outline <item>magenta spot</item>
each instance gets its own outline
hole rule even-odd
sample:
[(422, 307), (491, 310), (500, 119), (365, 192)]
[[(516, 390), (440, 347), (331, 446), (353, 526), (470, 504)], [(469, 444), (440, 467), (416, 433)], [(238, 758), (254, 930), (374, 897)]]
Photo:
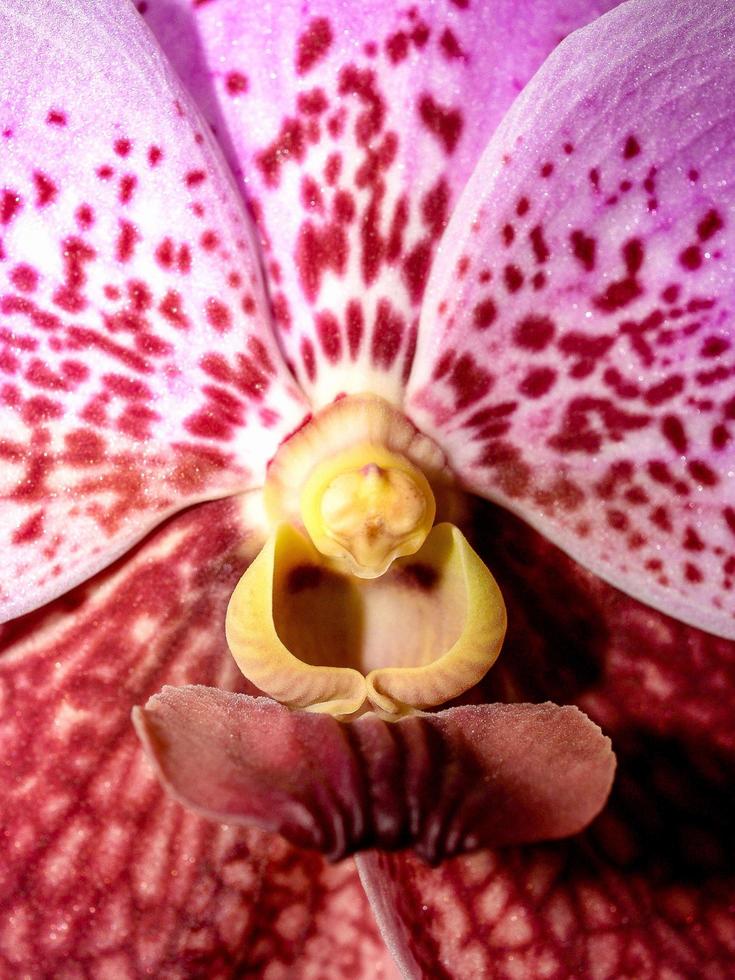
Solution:
[(691, 245), (683, 250), (679, 256), (679, 261), (683, 268), (693, 271), (701, 267), (703, 259), (701, 250), (698, 245)]
[(228, 331), (232, 324), (232, 317), (229, 308), (221, 301), (214, 297), (211, 297), (206, 300), (205, 307), (205, 311), (207, 319), (211, 326), (220, 333), (224, 333)]
[(6, 225), (12, 220), (22, 207), (23, 203), (21, 196), (14, 191), (5, 189), (0, 196), (0, 223)]
[(35, 203), (37, 208), (42, 208), (48, 205), (54, 201), (58, 193), (58, 189), (56, 185), (47, 175), (37, 170), (33, 175), (33, 179), (36, 190), (36, 199)]
[(308, 380), (313, 383), (316, 377), (316, 364), (314, 348), (312, 342), (307, 338), (302, 338), (301, 345), (301, 356)]
[(124, 158), (128, 156), (132, 149), (132, 144), (130, 140), (126, 138), (121, 138), (116, 140), (113, 146), (114, 152), (119, 156)]
[(159, 146), (151, 145), (148, 150), (147, 155), (148, 162), (151, 167), (156, 167), (163, 157), (163, 152)]
[(673, 415), (668, 415), (663, 418), (661, 425), (661, 429), (664, 436), (667, 440), (679, 454), (685, 454), (688, 448), (688, 441), (685, 430), (679, 418)]
[(546, 161), (541, 167), (539, 173), (542, 178), (548, 178), (553, 173), (554, 167), (553, 163)]
[(454, 152), (462, 131), (463, 125), (462, 115), (458, 109), (449, 109), (436, 102), (430, 94), (427, 93), (421, 96), (418, 107), (420, 116), (427, 129), (440, 141), (448, 155)]
[(407, 56), (409, 47), (409, 36), (403, 31), (398, 31), (387, 39), (385, 43), (385, 50), (390, 60), (393, 64), (397, 64), (404, 60)]
[(570, 244), (571, 242), (574, 257), (582, 264), (586, 271), (590, 271), (595, 268), (596, 252), (596, 240), (588, 236), (580, 229), (576, 229), (570, 233)]
[(425, 288), (431, 263), (432, 250), (431, 243), (426, 239), (418, 243), (404, 259), (402, 267), (403, 278), (413, 303), (418, 303), (422, 296)]
[(322, 278), (327, 269), (341, 275), (345, 270), (348, 248), (346, 236), (342, 225), (336, 222), (330, 223), (319, 229), (313, 222), (306, 221), (300, 228), (296, 244), (296, 260), (301, 287), (307, 299), (314, 302), (321, 287)]
[(510, 264), (505, 266), (503, 273), (505, 283), (507, 291), (512, 294), (520, 290), (524, 282), (524, 278), (520, 269), (516, 265)]
[(196, 170), (192, 170), (186, 173), (185, 178), (185, 182), (188, 187), (194, 187), (198, 186), (206, 180), (206, 172), (202, 170), (198, 169)]
[(387, 299), (381, 299), (378, 304), (373, 328), (371, 346), (371, 360), (377, 366), (387, 370), (391, 367), (397, 356), (403, 337), (405, 326), (404, 319), (394, 311)]
[(207, 229), (200, 235), (200, 244), (203, 249), (210, 252), (215, 250), (219, 244), (219, 238), (216, 232), (211, 229)]
[(13, 532), (11, 539), (13, 544), (27, 544), (40, 538), (43, 532), (43, 525), (44, 513), (42, 509), (34, 513)]
[(555, 327), (552, 321), (546, 316), (528, 315), (516, 327), (513, 334), (514, 342), (522, 348), (535, 352), (543, 350), (551, 341), (555, 332)]
[(497, 314), (496, 304), (490, 297), (475, 306), (473, 310), (473, 323), (476, 329), (481, 330), (485, 330), (495, 321)]
[(658, 406), (680, 394), (684, 387), (684, 379), (679, 375), (673, 375), (653, 386), (646, 392), (645, 399), (648, 404), (654, 406)]
[(324, 311), (317, 314), (315, 318), (316, 332), (322, 349), (327, 360), (331, 363), (337, 363), (342, 355), (342, 342), (338, 320), (330, 311)]
[(13, 284), (19, 291), (27, 293), (33, 292), (37, 288), (39, 280), (39, 275), (36, 269), (27, 264), (20, 264), (13, 268), (10, 274), (10, 279)]
[(304, 75), (308, 72), (326, 56), (333, 39), (333, 34), (330, 22), (326, 17), (320, 17), (312, 20), (305, 31), (298, 40), (296, 55), (296, 70), (298, 75)]
[(726, 338), (717, 336), (711, 336), (704, 339), (700, 351), (700, 355), (707, 358), (712, 358), (717, 357), (728, 350), (730, 347), (730, 342)]
[(520, 393), (531, 398), (538, 398), (544, 395), (551, 389), (557, 377), (556, 373), (553, 369), (546, 367), (542, 367), (529, 372), (519, 386)]
[(137, 178), (131, 174), (124, 174), (120, 181), (119, 190), (119, 200), (121, 204), (128, 204), (132, 199), (135, 188), (137, 184)]
[(719, 213), (712, 208), (697, 225), (697, 232), (699, 239), (703, 242), (708, 240), (723, 228), (723, 221)]
[(540, 264), (546, 263), (550, 255), (550, 252), (545, 240), (541, 226), (537, 225), (531, 231), (529, 236), (536, 261)]
[[(450, 194), (446, 179), (442, 177), (425, 195), (421, 204), (421, 211), (423, 220), (434, 238), (438, 238), (445, 228), (448, 218), (448, 214)], [(407, 207), (404, 201), (404, 209), (407, 218)]]
[(61, 127), (66, 126), (67, 122), (67, 115), (64, 111), (56, 109), (50, 109), (47, 114), (46, 119), (46, 124)]
[(275, 187), (279, 183), (281, 165), (292, 158), (300, 162), (303, 160), (306, 146), (304, 128), (300, 120), (285, 118), (282, 123), (278, 137), (266, 148), (255, 155), (255, 162), (261, 172), (266, 183), (270, 187)]
[(140, 240), (140, 236), (135, 226), (130, 222), (126, 220), (120, 220), (120, 230), (116, 245), (116, 256), (119, 261), (124, 263), (130, 261), (133, 256), (136, 243)]
[(513, 242), (515, 237), (515, 233), (514, 229), (512, 225), (507, 222), (503, 227), (501, 232), (503, 241), (503, 243), (506, 247), (510, 246)]
[(102, 165), (97, 168), (96, 172), (99, 178), (106, 181), (110, 179), (114, 173), (114, 169), (109, 165)]
[(476, 363), (470, 354), (465, 353), (454, 363), (449, 376), (449, 382), (455, 392), (455, 404), (458, 411), (476, 402), (486, 395), (491, 389), (494, 379), (490, 373)]
[(94, 210), (87, 204), (82, 204), (75, 210), (75, 217), (78, 224), (81, 228), (86, 229), (90, 227), (94, 222)]
[(451, 29), (447, 27), (440, 36), (439, 42), (442, 50), (445, 56), (448, 60), (453, 60), (465, 57), (464, 53), (455, 35)]
[(640, 154), (641, 148), (638, 141), (635, 136), (629, 135), (626, 140), (624, 145), (622, 154), (624, 159), (631, 159)]
[(356, 299), (351, 299), (347, 306), (347, 345), (350, 351), (350, 357), (354, 360), (359, 352), (365, 330), (365, 321), (360, 304)]
[(530, 203), (527, 197), (523, 196), (517, 201), (515, 209), (517, 216), (521, 217), (528, 213), (530, 207)]
[(189, 327), (189, 320), (183, 312), (182, 305), (182, 298), (180, 294), (173, 290), (169, 290), (164, 297), (158, 307), (159, 311), (169, 323), (178, 329), (185, 329)]
[(688, 463), (688, 470), (691, 475), (697, 482), (707, 486), (715, 486), (719, 481), (717, 474), (705, 463), (700, 460), (693, 460)]
[(240, 72), (232, 70), (225, 76), (225, 88), (229, 95), (236, 96), (243, 94), (248, 90), (249, 84), (247, 76)]

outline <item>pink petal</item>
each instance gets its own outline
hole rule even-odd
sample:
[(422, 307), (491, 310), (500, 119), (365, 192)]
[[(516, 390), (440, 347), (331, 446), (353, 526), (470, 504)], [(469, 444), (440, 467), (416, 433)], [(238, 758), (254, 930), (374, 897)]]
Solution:
[(502, 114), (545, 57), (565, 34), (615, 5), (615, 0), (557, 0), (539, 5), (532, 0), (403, 5), (322, 0), (305, 5), (294, 0), (268, 5), (222, 0), (191, 4), (188, 0), (151, 0), (140, 6), (212, 124), (259, 220), (279, 337), (295, 372), (314, 402), (322, 406), (340, 392), (372, 391), (399, 402), (413, 355), (420, 300), (437, 243), (458, 194)]
[(18, 615), (74, 586), (123, 552), (163, 516), (195, 500), (239, 491), (262, 482), (265, 464), (282, 437), (303, 417), (303, 401), (279, 360), (270, 331), (250, 225), (210, 135), (132, 7), (89, 0), (58, 7), (41, 4), (29, 15), (26, 0), (11, 0), (1, 7), (4, 94), (0, 118), (0, 490), (4, 498), (0, 518), (3, 587), (0, 597), (4, 618)]
[(429, 862), (483, 846), (562, 837), (579, 831), (600, 811), (609, 792), (615, 764), (609, 741), (579, 710), (551, 705), (487, 705), (459, 707), (433, 715), (418, 715), (390, 724), (371, 714), (346, 725), (326, 715), (291, 710), (269, 699), (232, 694), (209, 687), (165, 688), (134, 715), (138, 732), (165, 785), (185, 804), (213, 820), (259, 826), (280, 833), (299, 846), (317, 848), (333, 859), (363, 848), (393, 849), (411, 846)]
[(442, 262), (427, 293), (422, 338), (407, 402), (412, 420), (439, 439), (470, 488), (512, 508), (593, 571), (646, 602), (696, 626), (735, 637), (735, 421), (733, 335), (734, 160), (735, 8), (726, 1), (700, 5), (634, 0), (574, 36), (552, 56), (512, 108), (470, 182), (444, 239)]
[[(487, 546), (482, 555), (495, 568), (508, 605), (509, 631), (502, 659), (506, 696), (572, 698), (612, 737), (619, 764), (610, 804), (586, 833), (574, 840), (457, 858), (432, 871), (409, 855), (362, 855), (357, 859), (387, 940), (408, 976), (513, 978), (532, 980), (543, 977), (655, 980), (668, 976), (726, 978), (735, 972), (735, 848), (732, 834), (735, 764), (735, 643), (713, 637), (644, 607), (585, 571), (515, 519), (487, 506), (477, 522)], [(485, 687), (476, 693), (479, 700), (498, 694)]]

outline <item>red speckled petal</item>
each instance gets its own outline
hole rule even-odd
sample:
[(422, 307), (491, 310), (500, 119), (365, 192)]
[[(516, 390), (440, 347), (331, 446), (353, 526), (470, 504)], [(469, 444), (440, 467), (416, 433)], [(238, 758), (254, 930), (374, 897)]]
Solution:
[(285, 0), (271, 6), (238, 0), (150, 0), (140, 6), (216, 130), (260, 222), (275, 317), (283, 349), (314, 404), (323, 405), (339, 393), (370, 390), (399, 403), (413, 356), (420, 301), (435, 248), (455, 200), (507, 106), (562, 37), (615, 4), (615, 0), (495, 0), (491, 3), (444, 0), (430, 4), (408, 4)]
[(634, 0), (569, 38), (552, 56), (510, 111), (470, 182), (443, 241), (443, 261), (427, 293), (421, 340), (407, 405), (411, 419), (438, 439), (469, 487), (511, 507), (592, 570), (637, 597), (685, 621), (724, 636), (735, 636), (735, 337), (733, 327), (735, 228), (735, 7), (727, 1), (702, 5)]
[[(692, 978), (727, 980), (735, 974), (735, 852), (732, 829), (735, 806), (735, 644), (690, 628), (634, 601), (585, 571), (517, 520), (487, 506), (478, 523), (487, 546), (481, 552), (496, 572), (508, 606), (509, 630), (500, 666), (504, 695), (575, 700), (611, 736), (619, 764), (609, 805), (585, 833), (574, 840), (456, 858), (433, 870), (409, 855), (361, 855), (357, 859), (387, 940), (407, 976), (446, 980), (482, 977), (491, 980), (596, 980)], [(499, 693), (486, 685), (475, 694), (480, 701)]]
[(0, 115), (0, 551), (2, 558), (1, 614), (9, 619), (63, 592), (113, 560), (165, 515), (191, 502), (261, 484), (265, 464), (280, 440), (304, 415), (302, 399), (281, 363), (270, 330), (251, 229), (217, 148), (133, 7), (94, 0), (38, 4), (31, 13), (25, 0), (5, 0), (0, 7), (0, 32), (3, 38), (3, 97)]
[[(0, 634), (0, 818), (4, 843), (0, 884), (0, 976), (36, 979), (85, 976), (113, 980), (151, 976), (183, 980), (193, 977), (224, 978), (248, 972), (274, 980), (300, 975), (342, 980), (332, 963), (353, 966), (355, 976), (390, 977), (386, 959), (350, 864), (328, 869), (317, 855), (303, 854), (263, 832), (218, 826), (189, 814), (163, 793), (150, 771), (130, 724), (130, 707), (166, 682), (243, 683), (226, 648), (223, 626), (226, 603), (245, 563), (260, 546), (234, 500), (203, 505), (173, 519), (122, 561), (60, 600), (3, 628)], [(372, 962), (384, 964), (384, 972), (371, 973)]]
[(325, 715), (291, 710), (269, 699), (233, 694), (198, 685), (181, 688), (167, 687), (135, 713), (136, 726), (164, 784), (184, 803), (214, 820), (252, 825), (279, 832), (298, 846), (317, 848), (333, 859), (364, 848), (396, 849), (411, 846), (430, 863), (483, 846), (559, 838), (577, 832), (599, 812), (609, 794), (615, 763), (608, 739), (574, 706), (489, 704), (458, 707), (432, 715), (416, 715), (391, 724), (370, 713), (347, 725)]

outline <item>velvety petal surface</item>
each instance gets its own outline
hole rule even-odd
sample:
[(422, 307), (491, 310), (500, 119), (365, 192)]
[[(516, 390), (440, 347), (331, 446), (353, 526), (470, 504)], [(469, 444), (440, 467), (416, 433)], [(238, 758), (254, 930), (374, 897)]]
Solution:
[(258, 544), (234, 501), (206, 504), (171, 520), (126, 559), (59, 600), (2, 628), (0, 636), (0, 820), (4, 844), (0, 872), (0, 975), (11, 977), (91, 976), (115, 978), (158, 977), (227, 976), (247, 953), (244, 948), (257, 920), (251, 907), (259, 900), (271, 859), (287, 880), (295, 858), (278, 847), (271, 857), (264, 835), (217, 827), (189, 814), (162, 792), (135, 738), (129, 718), (132, 705), (165, 682), (204, 681), (228, 686), (237, 680), (220, 627), (230, 589)]
[(725, 636), (735, 636), (735, 426), (733, 322), (735, 235), (735, 8), (728, 2), (697, 4), (633, 0), (571, 37), (553, 54), (513, 106), (482, 159), (447, 230), (424, 305), (420, 345), (407, 403), (410, 417), (439, 441), (471, 489), (503, 502), (608, 581), (683, 620)]
[(735, 694), (735, 645), (684, 625), (626, 597), (582, 569), (516, 519), (487, 506), (477, 522), (485, 559), (496, 573), (508, 606), (509, 628), (503, 656), (476, 697), (480, 702), (497, 696), (575, 701), (611, 736), (619, 764), (609, 806), (583, 835), (568, 841), (456, 858), (433, 870), (409, 855), (362, 855), (357, 859), (386, 936), (407, 976), (457, 980), (479, 977), (525, 980), (574, 978), (657, 980), (676, 977), (727, 980), (735, 969), (735, 854), (731, 829), (735, 815), (735, 728), (732, 705)]
[(0, 115), (0, 492), (1, 611), (6, 620), (58, 595), (111, 561), (165, 515), (193, 501), (262, 484), (265, 464), (281, 439), (304, 415), (301, 397), (279, 359), (270, 331), (257, 257), (248, 220), (217, 146), (132, 5), (94, 0), (58, 0), (30, 6), (23, 0), (0, 2), (0, 32), (3, 38), (3, 97)]
[(398, 402), (413, 356), (420, 301), (439, 238), (458, 194), (507, 106), (562, 37), (616, 4), (614, 0), (493, 0), (487, 3), (450, 0), (418, 5), (290, 0), (270, 6), (237, 0), (147, 0), (139, 6), (214, 127), (259, 222), (278, 333), (289, 361), (315, 404), (324, 405), (340, 392), (371, 391)]
[(297, 845), (322, 850), (331, 860), (370, 846), (388, 850), (410, 846), (429, 862), (483, 846), (556, 838), (577, 832), (597, 814), (608, 796), (615, 764), (609, 741), (577, 708), (552, 705), (474, 705), (387, 722), (370, 713), (348, 724), (327, 716), (292, 710), (269, 699), (259, 699), (199, 686), (182, 688), (167, 687), (135, 713), (136, 728), (165, 785), (184, 803), (214, 820), (257, 826), (280, 833)]

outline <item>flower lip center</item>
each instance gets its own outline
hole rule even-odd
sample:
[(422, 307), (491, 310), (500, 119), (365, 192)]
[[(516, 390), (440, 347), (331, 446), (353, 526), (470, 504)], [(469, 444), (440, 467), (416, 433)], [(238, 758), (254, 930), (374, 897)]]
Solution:
[(301, 497), (301, 514), (303, 522), (316, 548), (324, 555), (344, 560), (353, 574), (363, 579), (381, 576), (396, 558), (413, 554), (421, 547), (433, 524), (436, 512), (433, 493), (423, 473), (401, 454), (391, 452), (382, 446), (365, 443), (331, 457), (315, 468), (305, 485)]

